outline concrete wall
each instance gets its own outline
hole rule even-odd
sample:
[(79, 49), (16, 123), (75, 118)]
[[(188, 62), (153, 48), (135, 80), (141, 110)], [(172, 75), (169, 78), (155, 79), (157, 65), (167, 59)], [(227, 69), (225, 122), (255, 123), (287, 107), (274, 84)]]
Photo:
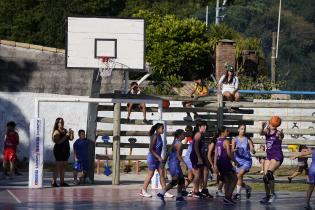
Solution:
[[(64, 50), (59, 49), (21, 43), (0, 40), (0, 91), (17, 92), (25, 92), (48, 93), (70, 95), (88, 96), (90, 92), (93, 70), (67, 69), (65, 67), (65, 55)], [(114, 71), (112, 77), (102, 81), (102, 86), (101, 93), (109, 92), (113, 92), (113, 90), (122, 88), (123, 73), (119, 71)]]

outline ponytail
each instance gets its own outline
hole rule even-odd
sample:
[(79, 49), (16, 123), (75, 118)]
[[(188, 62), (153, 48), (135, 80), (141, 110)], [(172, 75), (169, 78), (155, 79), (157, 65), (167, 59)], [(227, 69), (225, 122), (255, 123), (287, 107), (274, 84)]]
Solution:
[(152, 126), (149, 132), (149, 135), (152, 136), (156, 131), (157, 130), (161, 127), (163, 127), (165, 126), (161, 123), (156, 123), (156, 124)]

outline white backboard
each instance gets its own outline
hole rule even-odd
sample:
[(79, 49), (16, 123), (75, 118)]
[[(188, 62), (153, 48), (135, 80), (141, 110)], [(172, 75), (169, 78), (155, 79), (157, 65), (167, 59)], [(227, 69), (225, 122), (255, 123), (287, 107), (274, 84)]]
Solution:
[(66, 68), (82, 68), (95, 69), (99, 68), (99, 57), (104, 56), (114, 58), (116, 62), (115, 69), (123, 69), (139, 71), (145, 71), (145, 23), (143, 19), (125, 19), (107, 18), (85, 17), (67, 17), (66, 42)]

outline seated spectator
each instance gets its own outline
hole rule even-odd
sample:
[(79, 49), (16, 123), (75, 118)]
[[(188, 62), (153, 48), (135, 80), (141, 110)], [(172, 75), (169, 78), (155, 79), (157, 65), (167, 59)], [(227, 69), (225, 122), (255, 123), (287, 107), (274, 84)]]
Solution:
[(17, 146), (19, 143), (19, 136), (15, 129), (16, 127), (16, 123), (13, 121), (11, 121), (7, 123), (7, 128), (5, 136), (4, 145), (3, 164), (3, 173), (2, 177), (4, 180), (6, 173), (6, 166), (8, 161), (10, 164), (10, 179), (12, 179), (14, 175), (14, 164), (16, 160), (16, 154)]
[[(79, 130), (78, 133), (79, 139), (76, 140), (73, 145), (74, 155), (74, 170), (73, 174), (74, 178), (74, 184), (79, 185), (77, 184), (84, 183), (85, 183), (85, 181), (89, 167), (88, 158), (88, 151), (89, 143), (87, 139), (86, 140), (85, 131), (83, 130)], [(78, 179), (78, 172), (79, 174), (79, 182)]]
[[(204, 81), (202, 80), (200, 76), (196, 75), (193, 75), (193, 80), (195, 84), (194, 88), (191, 93), (191, 98), (198, 99), (198, 98), (208, 96), (208, 88)], [(191, 108), (193, 104), (193, 101), (185, 101), (181, 104), (183, 104), (183, 107), (187, 107)], [(185, 117), (184, 118), (185, 121), (191, 121), (193, 120), (191, 116), (190, 112), (186, 112), (187, 116)], [(200, 116), (195, 112), (194, 113), (194, 120), (201, 120)]]
[(221, 77), (218, 83), (218, 90), (221, 90), (221, 92), (225, 100), (234, 101), (239, 101), (240, 99), (240, 95), (238, 90), (239, 82), (238, 77), (235, 75), (234, 68), (232, 65), (228, 64), (225, 66), (226, 70), (226, 74)]
[[(130, 121), (130, 115), (132, 110), (136, 108), (139, 108), (143, 113), (143, 122), (146, 123), (147, 123), (146, 116), (146, 108), (145, 104), (141, 103), (142, 104), (136, 104), (128, 103), (127, 106), (128, 115), (127, 116), (127, 121)], [(137, 82), (132, 82), (130, 86), (130, 91), (129, 89), (128, 94), (133, 95), (140, 95), (141, 93), (140, 89)]]

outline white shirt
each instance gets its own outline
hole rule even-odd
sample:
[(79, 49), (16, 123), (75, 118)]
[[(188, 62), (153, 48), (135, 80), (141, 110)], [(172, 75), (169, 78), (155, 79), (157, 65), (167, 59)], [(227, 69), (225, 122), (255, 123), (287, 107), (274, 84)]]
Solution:
[(233, 78), (232, 83), (227, 83), (229, 84), (223, 83), (224, 78), (225, 80), (225, 75), (224, 75), (222, 76), (221, 77), (219, 81), (219, 85), (223, 84), (222, 85), (222, 93), (227, 92), (231, 92), (231, 93), (236, 91), (238, 89), (239, 81), (237, 76), (233, 76)]

